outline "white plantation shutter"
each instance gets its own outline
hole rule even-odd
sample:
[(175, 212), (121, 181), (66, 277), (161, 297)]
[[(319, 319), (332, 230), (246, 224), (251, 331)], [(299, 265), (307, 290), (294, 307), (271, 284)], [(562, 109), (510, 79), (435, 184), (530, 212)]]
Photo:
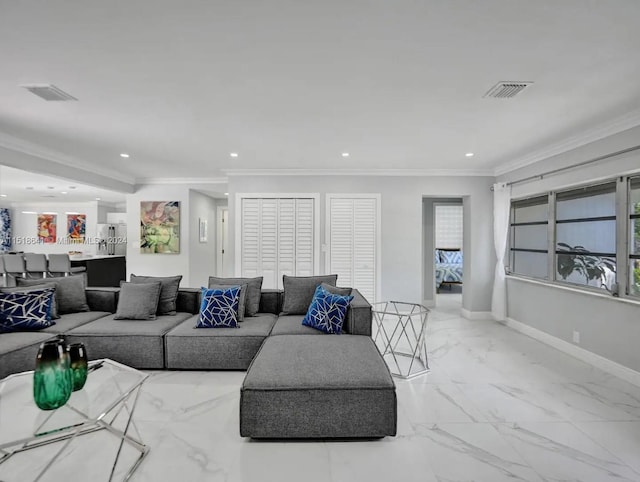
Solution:
[(347, 197), (331, 197), (329, 203), (329, 272), (338, 274), (338, 285), (356, 287), (370, 303), (377, 300), (377, 257), (379, 248), (377, 244), (379, 228), (378, 223), (378, 197), (351, 198)]
[(241, 276), (245, 277), (264, 276), (263, 288), (282, 288), (282, 274), (294, 276), (309, 276), (314, 274), (315, 247), (315, 207), (313, 198), (243, 198), (241, 212)]

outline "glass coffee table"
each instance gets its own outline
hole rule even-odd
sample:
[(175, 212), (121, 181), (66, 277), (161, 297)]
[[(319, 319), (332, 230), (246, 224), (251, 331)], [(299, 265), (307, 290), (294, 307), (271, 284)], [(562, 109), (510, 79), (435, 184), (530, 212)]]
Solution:
[[(65, 405), (53, 411), (41, 411), (33, 400), (33, 371), (11, 375), (0, 381), (0, 481), (5, 482), (32, 480), (128, 480), (149, 451), (148, 447), (143, 443), (133, 418), (141, 387), (149, 375), (109, 359), (90, 361), (88, 378), (84, 387), (73, 393)], [(100, 471), (100, 478), (95, 477), (95, 470)]]

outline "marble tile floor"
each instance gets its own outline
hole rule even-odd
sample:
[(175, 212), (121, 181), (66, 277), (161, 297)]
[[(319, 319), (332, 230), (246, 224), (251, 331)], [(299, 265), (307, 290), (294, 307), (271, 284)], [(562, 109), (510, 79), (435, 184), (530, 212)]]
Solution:
[[(133, 477), (132, 481), (222, 481), (265, 482), (307, 481), (311, 482), (394, 481), (446, 482), (461, 481), (640, 481), (640, 389), (493, 321), (469, 321), (459, 317), (459, 300), (445, 299), (430, 314), (428, 337), (431, 373), (410, 381), (397, 380), (398, 408), (398, 436), (375, 441), (339, 442), (256, 442), (238, 437), (238, 401), (243, 372), (154, 372), (142, 391), (136, 414), (136, 426), (152, 451)], [(97, 468), (95, 448), (75, 469), (86, 476), (89, 467)], [(104, 444), (98, 449), (106, 461), (113, 455)], [(107, 480), (72, 476), (67, 472), (64, 480)], [(86, 443), (71, 450), (89, 450)]]

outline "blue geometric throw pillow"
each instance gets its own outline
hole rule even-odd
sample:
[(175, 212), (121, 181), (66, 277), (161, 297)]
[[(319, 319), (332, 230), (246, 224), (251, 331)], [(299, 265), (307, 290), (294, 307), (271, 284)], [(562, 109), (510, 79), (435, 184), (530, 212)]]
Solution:
[(234, 286), (229, 288), (219, 289), (212, 289), (202, 288), (202, 300), (196, 328), (214, 328), (223, 327), (234, 328), (238, 326), (238, 313), (240, 286)]
[(440, 255), (442, 263), (449, 264), (462, 264), (462, 255), (461, 251), (446, 251), (442, 250)]
[(341, 334), (348, 307), (354, 297), (331, 294), (321, 286), (318, 286), (315, 293), (306, 315), (301, 323), (329, 334)]
[(44, 289), (31, 291), (27, 293), (0, 293), (0, 331), (4, 332), (23, 331), (30, 331), (44, 329), (56, 323), (51, 320), (52, 305), (55, 289)]

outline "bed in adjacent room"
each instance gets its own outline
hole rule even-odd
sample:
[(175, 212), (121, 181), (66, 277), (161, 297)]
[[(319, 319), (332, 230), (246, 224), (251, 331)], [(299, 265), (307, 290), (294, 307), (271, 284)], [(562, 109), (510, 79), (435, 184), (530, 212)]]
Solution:
[(450, 288), (452, 284), (462, 284), (463, 276), (463, 254), (460, 249), (444, 248), (437, 248), (435, 251), (435, 268), (436, 288), (438, 293), (443, 285), (449, 285)]

